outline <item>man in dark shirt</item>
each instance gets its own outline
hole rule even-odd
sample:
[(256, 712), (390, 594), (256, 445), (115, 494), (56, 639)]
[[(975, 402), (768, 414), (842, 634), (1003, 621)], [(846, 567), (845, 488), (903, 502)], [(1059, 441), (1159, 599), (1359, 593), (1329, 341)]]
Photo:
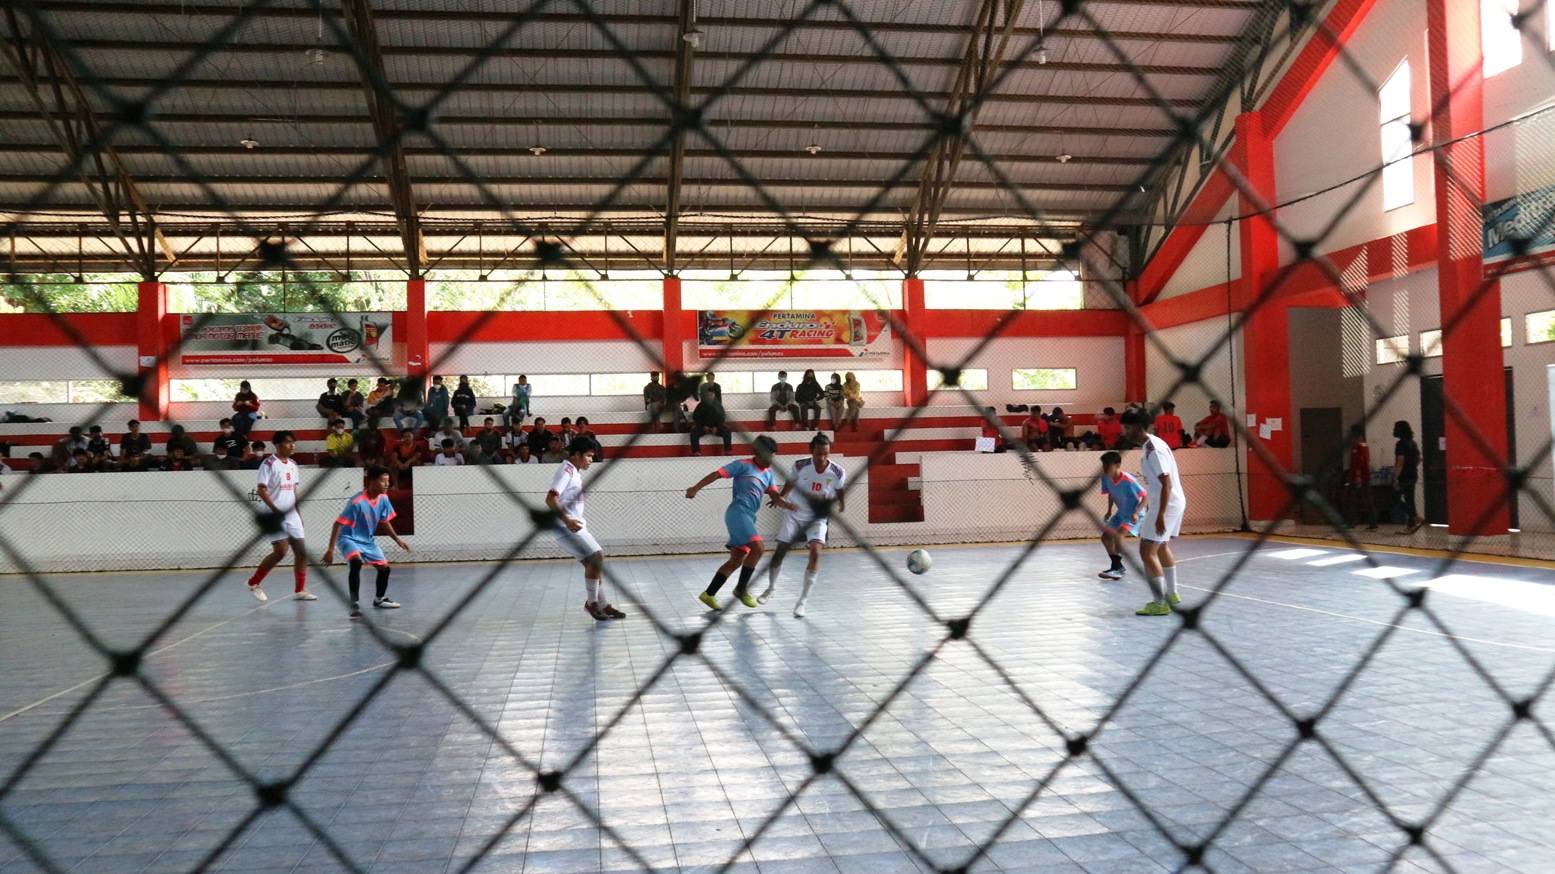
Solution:
[(213, 440), (212, 454), (217, 468), (234, 466), (241, 458), (244, 445), (247, 441), (236, 436), (231, 419), (224, 419), (219, 422), (221, 433)]
[(495, 458), (500, 450), (502, 443), (502, 433), (495, 428), (494, 418), (488, 417), (484, 419), (483, 428), (477, 431), (471, 441), (481, 446), (483, 452), (487, 459)]
[(130, 420), (127, 424), (128, 430), (121, 439), (120, 450), (121, 457), (127, 457), (132, 450), (143, 457), (151, 452), (151, 442), (148, 436), (140, 431), (141, 423), (137, 420)]
[(644, 406), (650, 428), (658, 428), (667, 407), (667, 389), (660, 381), (660, 374), (656, 371), (650, 374), (650, 381), (644, 387), (642, 391)]
[(551, 433), (546, 427), (546, 420), (542, 417), (536, 417), (528, 435), (528, 441), (532, 454), (539, 458), (549, 447), (549, 440)]
[(720, 403), (705, 395), (692, 414), (692, 426), (690, 432), (691, 456), (700, 456), (700, 441), (705, 435), (716, 434), (723, 438), (725, 452), (732, 451), (732, 431), (727, 427), (725, 413)]
[(342, 398), (343, 406), (341, 416), (351, 420), (354, 428), (360, 428), (365, 415), (365, 398), (358, 388), (358, 379), (349, 379), (347, 383), (347, 389)]
[(329, 378), (326, 383), (327, 388), (325, 392), (320, 395), (314, 409), (327, 421), (345, 417), (345, 399), (337, 390), (337, 379)]
[(1412, 534), (1425, 524), (1417, 509), (1415, 492), (1419, 477), (1420, 449), (1415, 441), (1412, 428), (1407, 421), (1395, 421), (1392, 434), (1397, 439), (1393, 472), (1393, 485), (1399, 496), (1399, 503), (1406, 517), (1404, 535)]

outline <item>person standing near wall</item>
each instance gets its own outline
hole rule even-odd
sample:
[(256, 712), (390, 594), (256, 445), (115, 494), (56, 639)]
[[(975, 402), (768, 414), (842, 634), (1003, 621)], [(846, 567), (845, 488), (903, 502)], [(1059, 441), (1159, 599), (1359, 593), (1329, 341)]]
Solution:
[(1177, 590), (1175, 558), (1168, 544), (1179, 535), (1187, 504), (1173, 453), (1162, 439), (1147, 432), (1147, 417), (1142, 410), (1128, 409), (1121, 417), (1124, 438), (1143, 447), (1142, 473), (1146, 492), (1146, 512), (1139, 529), (1141, 562), (1145, 570), (1153, 599), (1137, 611), (1136, 615), (1155, 616), (1170, 615), (1172, 606), (1182, 602)]
[(1364, 425), (1359, 422), (1350, 429), (1349, 458), (1343, 485), (1346, 496), (1345, 507), (1348, 523), (1352, 524), (1358, 520), (1358, 501), (1365, 505), (1367, 517), (1367, 530), (1377, 530), (1377, 512), (1371, 493), (1372, 474), (1369, 445), (1366, 439)]
[(1399, 504), (1406, 517), (1404, 535), (1413, 535), (1426, 521), (1418, 512), (1416, 502), (1416, 488), (1419, 477), (1420, 449), (1414, 438), (1412, 427), (1407, 421), (1395, 421), (1392, 434), (1397, 439), (1392, 474), (1393, 487), (1398, 494)]

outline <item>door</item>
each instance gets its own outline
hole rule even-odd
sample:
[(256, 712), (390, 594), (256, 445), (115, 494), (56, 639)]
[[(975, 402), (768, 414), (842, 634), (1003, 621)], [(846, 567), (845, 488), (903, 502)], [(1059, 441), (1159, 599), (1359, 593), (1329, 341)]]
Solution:
[[(1315, 494), (1326, 497), (1334, 494), (1334, 485), (1339, 482), (1346, 459), (1343, 452), (1344, 440), (1343, 412), (1341, 408), (1326, 407), (1322, 408), (1303, 408), (1299, 409), (1301, 465), (1300, 472), (1313, 478)], [(1302, 522), (1317, 525), (1326, 521), (1318, 509), (1310, 505), (1302, 505)]]
[[(1445, 444), (1445, 413), (1442, 376), (1427, 376), (1421, 380), (1421, 466), (1422, 510), (1427, 522), (1442, 524), (1447, 523), (1448, 489)], [(1517, 459), (1513, 370), (1507, 367), (1504, 373), (1508, 464), (1515, 464)], [(1518, 495), (1511, 496), (1509, 511), (1511, 528), (1519, 528)], [(1391, 463), (1391, 442), (1387, 451)]]

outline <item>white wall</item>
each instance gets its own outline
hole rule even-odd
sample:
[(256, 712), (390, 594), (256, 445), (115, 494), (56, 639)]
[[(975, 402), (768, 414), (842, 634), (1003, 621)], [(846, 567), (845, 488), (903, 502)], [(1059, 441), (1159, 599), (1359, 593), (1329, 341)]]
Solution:
[[(1171, 399), (1177, 406), (1177, 413), (1188, 426), (1208, 414), (1208, 401), (1215, 399), (1221, 401), (1224, 414), (1234, 419), (1245, 406), (1245, 358), (1239, 330), (1231, 342), (1217, 345), (1230, 327), (1228, 319), (1218, 318), (1162, 329), (1153, 337), (1146, 337), (1146, 376), (1149, 402), (1154, 404)], [(1192, 364), (1203, 359), (1200, 382), (1184, 384), (1173, 391), (1172, 387), (1181, 377), (1181, 372), (1166, 354)], [(1231, 367), (1233, 356), (1235, 360), (1235, 373)], [(1214, 354), (1205, 359), (1213, 347)]]
[[(1207, 228), (1178, 268), (1164, 286), (1157, 299), (1164, 300), (1222, 283), (1241, 277), (1240, 242), (1237, 228), (1233, 226), (1228, 240), (1225, 224), (1215, 224)], [(1234, 194), (1216, 216), (1216, 221), (1225, 221), (1238, 213), (1238, 199)], [(1229, 274), (1227, 260), (1229, 251)]]
[[(100, 474), (87, 478), (56, 475), (9, 477), (0, 512), (9, 542), (20, 547), (30, 569), (43, 572), (165, 568), (235, 568), (219, 582), (228, 596), (238, 597), (245, 574), (267, 551), (265, 544), (242, 545), (256, 534), (253, 501), (235, 499), (212, 478), (225, 478), (242, 495), (253, 489), (253, 472)], [(862, 458), (834, 456), (855, 477), (844, 519), (872, 544), (928, 544), (1028, 539), (1062, 507), (1056, 492), (1025, 476), (1016, 454), (982, 455), (967, 453), (927, 453), (921, 461), (925, 523), (868, 523), (868, 482)], [(608, 554), (721, 553), (729, 487), (717, 483), (689, 502), (683, 491), (720, 463), (714, 458), (605, 461), (586, 474), (586, 519)], [(414, 501), (416, 534), (408, 538), (416, 561), (490, 560), (502, 557), (533, 530), (525, 504), (540, 507), (554, 469), (548, 465), (477, 468), (429, 468), (418, 471)], [(1241, 521), (1231, 471), (1233, 452), (1197, 450), (1178, 456), (1190, 508), (1184, 531), (1218, 531), (1235, 527)], [(302, 514), (309, 531), (309, 552), (320, 556), (337, 512), (361, 486), (358, 471), (304, 470)], [(1042, 454), (1037, 463), (1061, 488), (1086, 488), (1086, 507), (1098, 515), (1105, 507), (1099, 491), (1088, 486), (1099, 474), (1099, 453)], [(1095, 523), (1071, 512), (1049, 537), (1096, 537)], [(521, 554), (525, 558), (561, 557), (549, 532), (541, 532)], [(764, 536), (775, 536), (781, 514), (764, 508), (758, 525)], [(855, 542), (841, 523), (834, 523), (831, 544), (844, 547)], [(0, 554), (0, 573), (20, 570), (17, 564)], [(1126, 453), (1125, 466), (1138, 470), (1139, 452)], [(391, 561), (404, 555), (389, 546)], [(785, 469), (799, 456), (784, 456)]]
[(1362, 419), (1365, 412), (1365, 388), (1363, 376), (1345, 377), (1344, 372), (1343, 311), (1331, 308), (1293, 308), (1288, 309), (1291, 386), (1291, 440), (1295, 470), (1314, 475), (1325, 459), (1313, 459), (1310, 464), (1303, 456), (1300, 428), (1302, 408), (1339, 408), (1342, 416), (1341, 427), (1346, 428)]
[[(975, 393), (1002, 411), (1005, 403), (1041, 404), (1044, 408), (1059, 406), (1071, 413), (1092, 413), (1107, 405), (1121, 406), (1125, 395), (1124, 342), (1121, 338), (1097, 337), (1049, 338), (1000, 338), (992, 340), (964, 365), (970, 369), (986, 369), (988, 373), (988, 391)], [(1013, 370), (1026, 368), (1076, 368), (1077, 388), (1073, 391), (1017, 391), (1012, 388)], [(973, 338), (930, 338), (926, 351), (932, 363), (954, 363), (962, 361), (983, 341)], [(930, 392), (930, 404), (965, 404), (965, 399), (958, 391)]]

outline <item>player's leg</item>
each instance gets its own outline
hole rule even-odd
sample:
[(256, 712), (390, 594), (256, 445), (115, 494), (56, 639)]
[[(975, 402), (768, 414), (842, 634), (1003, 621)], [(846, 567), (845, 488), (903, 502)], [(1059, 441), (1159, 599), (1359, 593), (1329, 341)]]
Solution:
[[(762, 539), (758, 536), (753, 536), (749, 543), (749, 548), (740, 564), (739, 578), (733, 593), (736, 598), (747, 607), (755, 608), (759, 603), (748, 593), (749, 583), (764, 552), (764, 545)], [(750, 527), (754, 528), (754, 519)]]
[(267, 597), (260, 587), (261, 582), (276, 565), (285, 557), (288, 550), (288, 541), (285, 537), (271, 542), (271, 552), (263, 558), (255, 572), (248, 581), (248, 587), (253, 597), (260, 601), (267, 601)]
[(1126, 570), (1122, 562), (1123, 539), (1113, 520), (1108, 520), (1101, 536), (1101, 541), (1110, 561), (1109, 569), (1099, 572), (1098, 576), (1103, 579), (1116, 580), (1121, 578)]
[(712, 580), (705, 590), (697, 597), (711, 609), (716, 610), (721, 608), (715, 596), (732, 573), (741, 566), (748, 547), (740, 546), (729, 546), (729, 557), (714, 574)]
[[(1152, 595), (1152, 600), (1135, 612), (1139, 615), (1166, 615), (1170, 613), (1170, 608), (1167, 603), (1164, 585), (1163, 572), (1159, 554), (1160, 543), (1147, 539), (1140, 539), (1140, 557)], [(1153, 533), (1153, 519), (1152, 526), (1144, 531)]]
[(624, 618), (627, 614), (615, 607), (609, 600), (605, 593), (603, 578), (603, 567), (604, 555), (603, 550), (598, 550), (585, 565), (585, 576), (587, 581), (590, 572), (593, 576), (593, 589), (596, 605), (605, 618)]
[[(780, 535), (778, 542), (768, 567), (768, 586), (757, 598), (757, 603), (765, 604), (775, 592), (776, 585), (783, 561), (791, 547), (790, 543)], [(788, 524), (785, 519), (785, 533)]]
[(818, 576), (820, 554), (823, 544), (820, 539), (811, 539), (807, 544), (808, 560), (800, 595), (795, 604), (793, 614), (797, 618), (804, 618), (806, 611), (806, 604)]
[(375, 608), (384, 609), (396, 609), (401, 606), (387, 596), (391, 568), (387, 562), (376, 563), (375, 598), (373, 604)]
[(294, 536), (291, 540), (291, 546), (293, 555), (294, 599), (308, 601), (317, 600), (317, 596), (306, 590), (307, 566), (308, 562), (304, 539), (299, 536)]
[(1165, 598), (1168, 605), (1174, 606), (1182, 602), (1177, 590), (1176, 563), (1169, 541), (1161, 544), (1157, 551), (1157, 556), (1162, 568), (1162, 572)]
[(361, 570), (363, 563), (359, 555), (349, 559), (348, 582), (348, 587), (350, 603), (349, 617), (355, 619), (362, 615), (359, 606), (359, 598)]

